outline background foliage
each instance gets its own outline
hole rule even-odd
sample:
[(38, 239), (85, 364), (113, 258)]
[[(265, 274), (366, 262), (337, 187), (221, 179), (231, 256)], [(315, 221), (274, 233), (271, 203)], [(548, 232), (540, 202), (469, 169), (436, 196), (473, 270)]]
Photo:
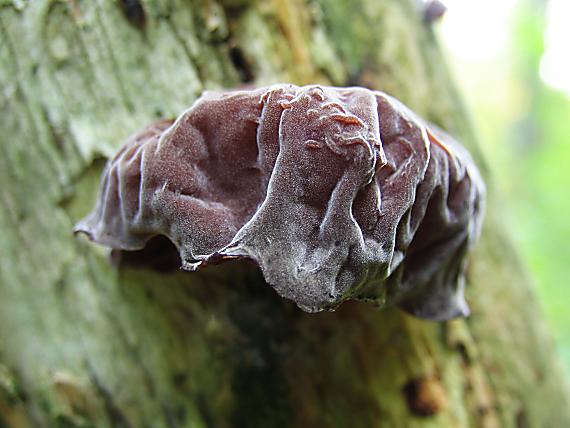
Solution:
[[(465, 6), (465, 2), (449, 0), (449, 12), (439, 29), (443, 42), (447, 45), (457, 81), (464, 91), (475, 120), (495, 182), (504, 197), (505, 224), (511, 228), (517, 245), (531, 270), (543, 308), (554, 331), (568, 371), (570, 371), (570, 313), (568, 309), (570, 269), (570, 224), (567, 219), (570, 208), (570, 90), (554, 89), (548, 85), (544, 75), (544, 57), (548, 44), (547, 35), (557, 43), (569, 34), (552, 33), (552, 13), (558, 13), (548, 9), (554, 1), (528, 0), (511, 1), (502, 21), (490, 22), (498, 28), (486, 27), (475, 19), (472, 27), (495, 35), (489, 38), (489, 47), (481, 46), (488, 39), (476, 33), (473, 49), (487, 49), (487, 55), (477, 55), (465, 41), (461, 51), (453, 50), (453, 28), (460, 25), (453, 20)], [(556, 67), (562, 67), (570, 63), (570, 49), (564, 59), (559, 52), (555, 53)], [(501, 32), (506, 30), (507, 37), (505, 49), (497, 49)], [(485, 9), (484, 1), (477, 7)], [(464, 35), (470, 29), (463, 27)], [(570, 72), (567, 81), (570, 88)]]

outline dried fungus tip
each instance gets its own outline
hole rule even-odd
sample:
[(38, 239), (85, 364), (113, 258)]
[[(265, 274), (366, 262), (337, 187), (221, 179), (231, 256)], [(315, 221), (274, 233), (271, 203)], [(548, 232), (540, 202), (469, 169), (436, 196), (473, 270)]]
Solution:
[(267, 282), (283, 297), (293, 300), (300, 308), (311, 312), (334, 308), (347, 299), (373, 300), (381, 304), (395, 304), (415, 315), (432, 319), (445, 319), (469, 313), (463, 295), (463, 275), (466, 254), (480, 232), (485, 186), (467, 151), (442, 132), (427, 125), (400, 102), (383, 93), (355, 87), (343, 88), (283, 84), (251, 91), (206, 93), (174, 121), (162, 121), (133, 136), (112, 160), (103, 174), (98, 202), (94, 212), (76, 226), (76, 232), (86, 233), (92, 240), (111, 247), (128, 250), (141, 249), (152, 236), (165, 235), (178, 247), (185, 269), (193, 270), (233, 258), (249, 258), (259, 265)]
[(440, 19), (444, 16), (447, 11), (447, 7), (444, 3), (439, 0), (424, 0), (423, 9), (424, 7), (424, 20), (429, 23), (431, 23)]

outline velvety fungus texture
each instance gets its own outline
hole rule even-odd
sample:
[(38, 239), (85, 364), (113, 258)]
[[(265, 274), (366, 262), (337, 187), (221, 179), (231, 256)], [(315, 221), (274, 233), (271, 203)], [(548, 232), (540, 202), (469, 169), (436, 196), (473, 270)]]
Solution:
[(418, 317), (445, 319), (469, 313), (463, 296), (465, 255), (478, 236), (482, 220), (484, 184), (468, 152), (450, 137), (426, 123), (398, 101), (384, 93), (356, 87), (344, 88), (282, 84), (248, 91), (207, 92), (174, 121), (160, 121), (132, 137), (108, 164), (102, 177), (100, 193), (95, 210), (75, 227), (94, 241), (113, 248), (128, 250), (142, 249), (150, 238), (159, 234), (168, 237), (179, 250), (184, 269), (193, 270), (233, 258), (247, 258), (258, 264), (267, 282), (282, 296), (292, 300), (305, 311), (333, 309), (346, 299), (372, 300), (379, 304), (395, 304)]

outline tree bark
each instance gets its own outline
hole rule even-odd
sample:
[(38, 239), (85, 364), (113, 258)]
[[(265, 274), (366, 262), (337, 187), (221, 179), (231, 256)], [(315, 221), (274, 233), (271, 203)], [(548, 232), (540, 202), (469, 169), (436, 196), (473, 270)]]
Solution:
[(334, 313), (305, 314), (271, 290), (254, 267), (234, 263), (194, 273), (134, 266), (124, 254), (118, 263), (106, 250), (71, 235), (73, 224), (91, 209), (105, 156), (111, 155), (128, 135), (159, 118), (177, 116), (205, 89), (288, 82), (299, 84), (363, 85), (388, 92), (465, 143), (483, 166), (472, 132), (430, 28), (413, 0), (241, 0), (49, 1), (0, 1), (0, 116), (2, 152), (0, 159), (0, 427), (570, 427), (569, 395), (553, 347), (523, 267), (505, 232), (495, 194), (491, 189), (485, 226), (468, 271), (468, 299), (473, 313), (469, 318), (440, 323), (417, 320), (395, 309), (378, 310), (366, 303), (346, 302)]

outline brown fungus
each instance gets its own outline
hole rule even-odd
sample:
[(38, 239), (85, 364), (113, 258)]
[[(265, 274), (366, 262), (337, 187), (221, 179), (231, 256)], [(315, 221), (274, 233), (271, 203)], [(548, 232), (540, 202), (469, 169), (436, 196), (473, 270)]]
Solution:
[(445, 319), (469, 313), (462, 293), (465, 255), (477, 237), (481, 226), (484, 184), (467, 151), (447, 135), (430, 126), (395, 99), (383, 93), (355, 87), (341, 88), (282, 84), (250, 91), (207, 92), (176, 120), (158, 122), (132, 137), (104, 170), (97, 208), (75, 228), (93, 240), (116, 249), (139, 250), (155, 235), (165, 235), (177, 246), (185, 269), (192, 270), (232, 258), (249, 258), (259, 265), (267, 282), (281, 295), (309, 312), (335, 308), (346, 299), (372, 300), (382, 304), (395, 304), (418, 317)]

